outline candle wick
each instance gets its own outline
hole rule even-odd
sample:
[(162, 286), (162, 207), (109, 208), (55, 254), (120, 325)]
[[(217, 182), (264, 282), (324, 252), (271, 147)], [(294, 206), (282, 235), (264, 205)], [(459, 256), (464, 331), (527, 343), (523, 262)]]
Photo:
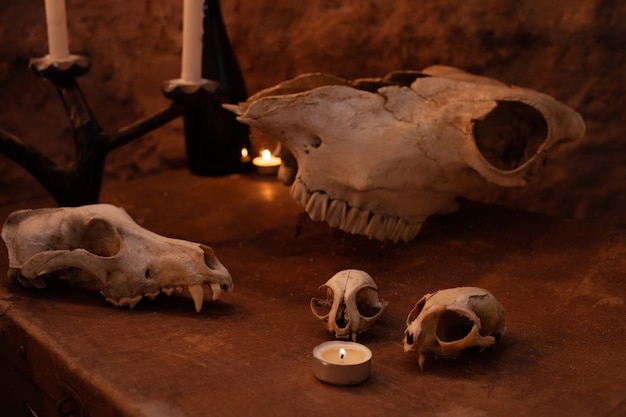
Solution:
[(343, 360), (344, 359), (346, 355), (346, 351), (342, 348), (343, 349), (340, 349), (339, 355), (341, 360)]

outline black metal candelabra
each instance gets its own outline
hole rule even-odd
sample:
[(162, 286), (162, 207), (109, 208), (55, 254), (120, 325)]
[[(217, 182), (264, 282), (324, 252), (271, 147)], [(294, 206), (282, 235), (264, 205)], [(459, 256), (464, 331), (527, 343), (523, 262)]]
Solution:
[(79, 55), (72, 55), (67, 59), (56, 61), (46, 57), (32, 59), (30, 63), (31, 68), (36, 74), (49, 80), (54, 84), (63, 103), (72, 127), (75, 150), (74, 162), (68, 167), (61, 167), (36, 149), (5, 130), (0, 129), (0, 151), (28, 171), (51, 195), (60, 206), (73, 206), (96, 203), (100, 192), (105, 160), (109, 152), (157, 128), (182, 115), (188, 110), (211, 100), (217, 100), (219, 89), (219, 83), (206, 80), (198, 84), (184, 83), (174, 80), (163, 83), (163, 93), (171, 101), (170, 105), (150, 116), (114, 131), (109, 131), (102, 129), (89, 107), (86, 99), (75, 79), (89, 71), (90, 59)]
[(76, 206), (98, 202), (106, 157), (109, 152), (179, 117), (184, 115), (185, 139), (189, 169), (192, 173), (203, 175), (222, 175), (241, 171), (241, 147), (248, 147), (248, 128), (237, 122), (234, 115), (222, 109), (221, 103), (245, 100), (246, 96), (245, 85), (224, 28), (218, 0), (205, 0), (204, 9), (203, 64), (202, 76), (207, 77), (195, 82), (174, 79), (163, 83), (162, 92), (171, 102), (168, 106), (150, 116), (114, 131), (105, 130), (98, 124), (75, 78), (88, 72), (92, 61), (83, 55), (71, 55), (67, 58), (56, 60), (48, 56), (31, 59), (30, 66), (36, 75), (52, 81), (63, 103), (72, 127), (75, 152), (73, 163), (68, 167), (61, 167), (38, 150), (7, 131), (0, 129), (0, 152), (27, 170), (50, 194), (60, 206)]

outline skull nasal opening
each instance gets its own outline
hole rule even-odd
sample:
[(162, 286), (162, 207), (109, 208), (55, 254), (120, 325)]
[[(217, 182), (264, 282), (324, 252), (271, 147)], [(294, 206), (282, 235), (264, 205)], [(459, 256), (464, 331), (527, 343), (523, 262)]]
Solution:
[(446, 342), (451, 342), (463, 339), (465, 337), (470, 333), (474, 325), (474, 324), (468, 317), (461, 315), (454, 311), (450, 310), (447, 310), (442, 313), (437, 323), (436, 333), (439, 340)]
[(405, 334), (405, 341), (407, 345), (413, 345), (414, 343), (414, 338), (412, 333), (408, 331), (406, 331)]
[(204, 262), (210, 270), (214, 270), (219, 269), (221, 265), (219, 261), (212, 248), (203, 244), (199, 245), (202, 250), (204, 254)]
[(506, 170), (514, 170), (532, 158), (548, 137), (548, 125), (542, 114), (534, 108), (524, 103), (512, 101), (498, 101), (497, 106), (482, 119), (473, 121), (473, 135), (477, 147), (485, 159), (497, 169)]
[(344, 303), (343, 300), (338, 306), (335, 318), (335, 323), (339, 329), (343, 329), (347, 327), (349, 322), (348, 311), (347, 313), (345, 301)]

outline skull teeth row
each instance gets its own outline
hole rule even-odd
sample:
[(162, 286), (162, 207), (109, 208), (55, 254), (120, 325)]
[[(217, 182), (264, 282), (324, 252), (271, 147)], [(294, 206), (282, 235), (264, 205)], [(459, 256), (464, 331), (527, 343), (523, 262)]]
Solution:
[(311, 191), (298, 177), (291, 187), (291, 196), (304, 207), (310, 218), (315, 221), (324, 221), (332, 227), (337, 227), (346, 232), (361, 235), (380, 240), (390, 239), (394, 242), (411, 240), (418, 234), (423, 222), (400, 217), (389, 216), (385, 214), (351, 206), (346, 200), (332, 198), (324, 191)]
[[(153, 300), (162, 292), (169, 296), (171, 296), (174, 292), (179, 293), (183, 293), (186, 289), (191, 296), (195, 306), (196, 311), (200, 312), (202, 308), (204, 299), (204, 290), (202, 284), (195, 284), (185, 287), (181, 286), (171, 287), (166, 287), (162, 288), (158, 291), (152, 292), (147, 292), (142, 295), (138, 295), (133, 297), (122, 297), (118, 299), (107, 297), (105, 293), (101, 291), (102, 294), (108, 302), (118, 307), (127, 306), (132, 309), (139, 303), (144, 296)], [(217, 300), (221, 294), (222, 289), (218, 283), (211, 283), (210, 285), (213, 295), (213, 300)]]

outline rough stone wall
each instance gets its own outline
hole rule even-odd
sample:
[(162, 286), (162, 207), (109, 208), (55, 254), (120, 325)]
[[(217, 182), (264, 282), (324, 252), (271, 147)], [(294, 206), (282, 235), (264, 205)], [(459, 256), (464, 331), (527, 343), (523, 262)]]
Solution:
[[(301, 3), (288, 0), (222, 0), (222, 12), (250, 93), (305, 72), (321, 71), (348, 78), (379, 76), (396, 69), (419, 69), (432, 64), (447, 64), (547, 93), (581, 112), (588, 126), (586, 139), (562, 147), (527, 187), (511, 190), (491, 188), (474, 197), (484, 201), (501, 203), (522, 209), (579, 218), (613, 217), (615, 223), (625, 225), (626, 145), (624, 124), (626, 53), (626, 3), (615, 0), (531, 0), (522, 2), (513, 0), (421, 0), (309, 0)], [(182, 0), (67, 0), (71, 52), (84, 52), (93, 58), (93, 69), (79, 81), (102, 126), (117, 127), (150, 113), (167, 104), (160, 91), (160, 82), (179, 76)], [(63, 109), (51, 85), (33, 75), (27, 68), (28, 58), (47, 54), (43, 0), (4, 0), (0, 12), (0, 127), (16, 134), (57, 160), (69, 163), (72, 157), (72, 141)], [(181, 122), (176, 121), (109, 155), (105, 178), (125, 178), (185, 165)], [(0, 155), (0, 204), (46, 193), (19, 166)]]

